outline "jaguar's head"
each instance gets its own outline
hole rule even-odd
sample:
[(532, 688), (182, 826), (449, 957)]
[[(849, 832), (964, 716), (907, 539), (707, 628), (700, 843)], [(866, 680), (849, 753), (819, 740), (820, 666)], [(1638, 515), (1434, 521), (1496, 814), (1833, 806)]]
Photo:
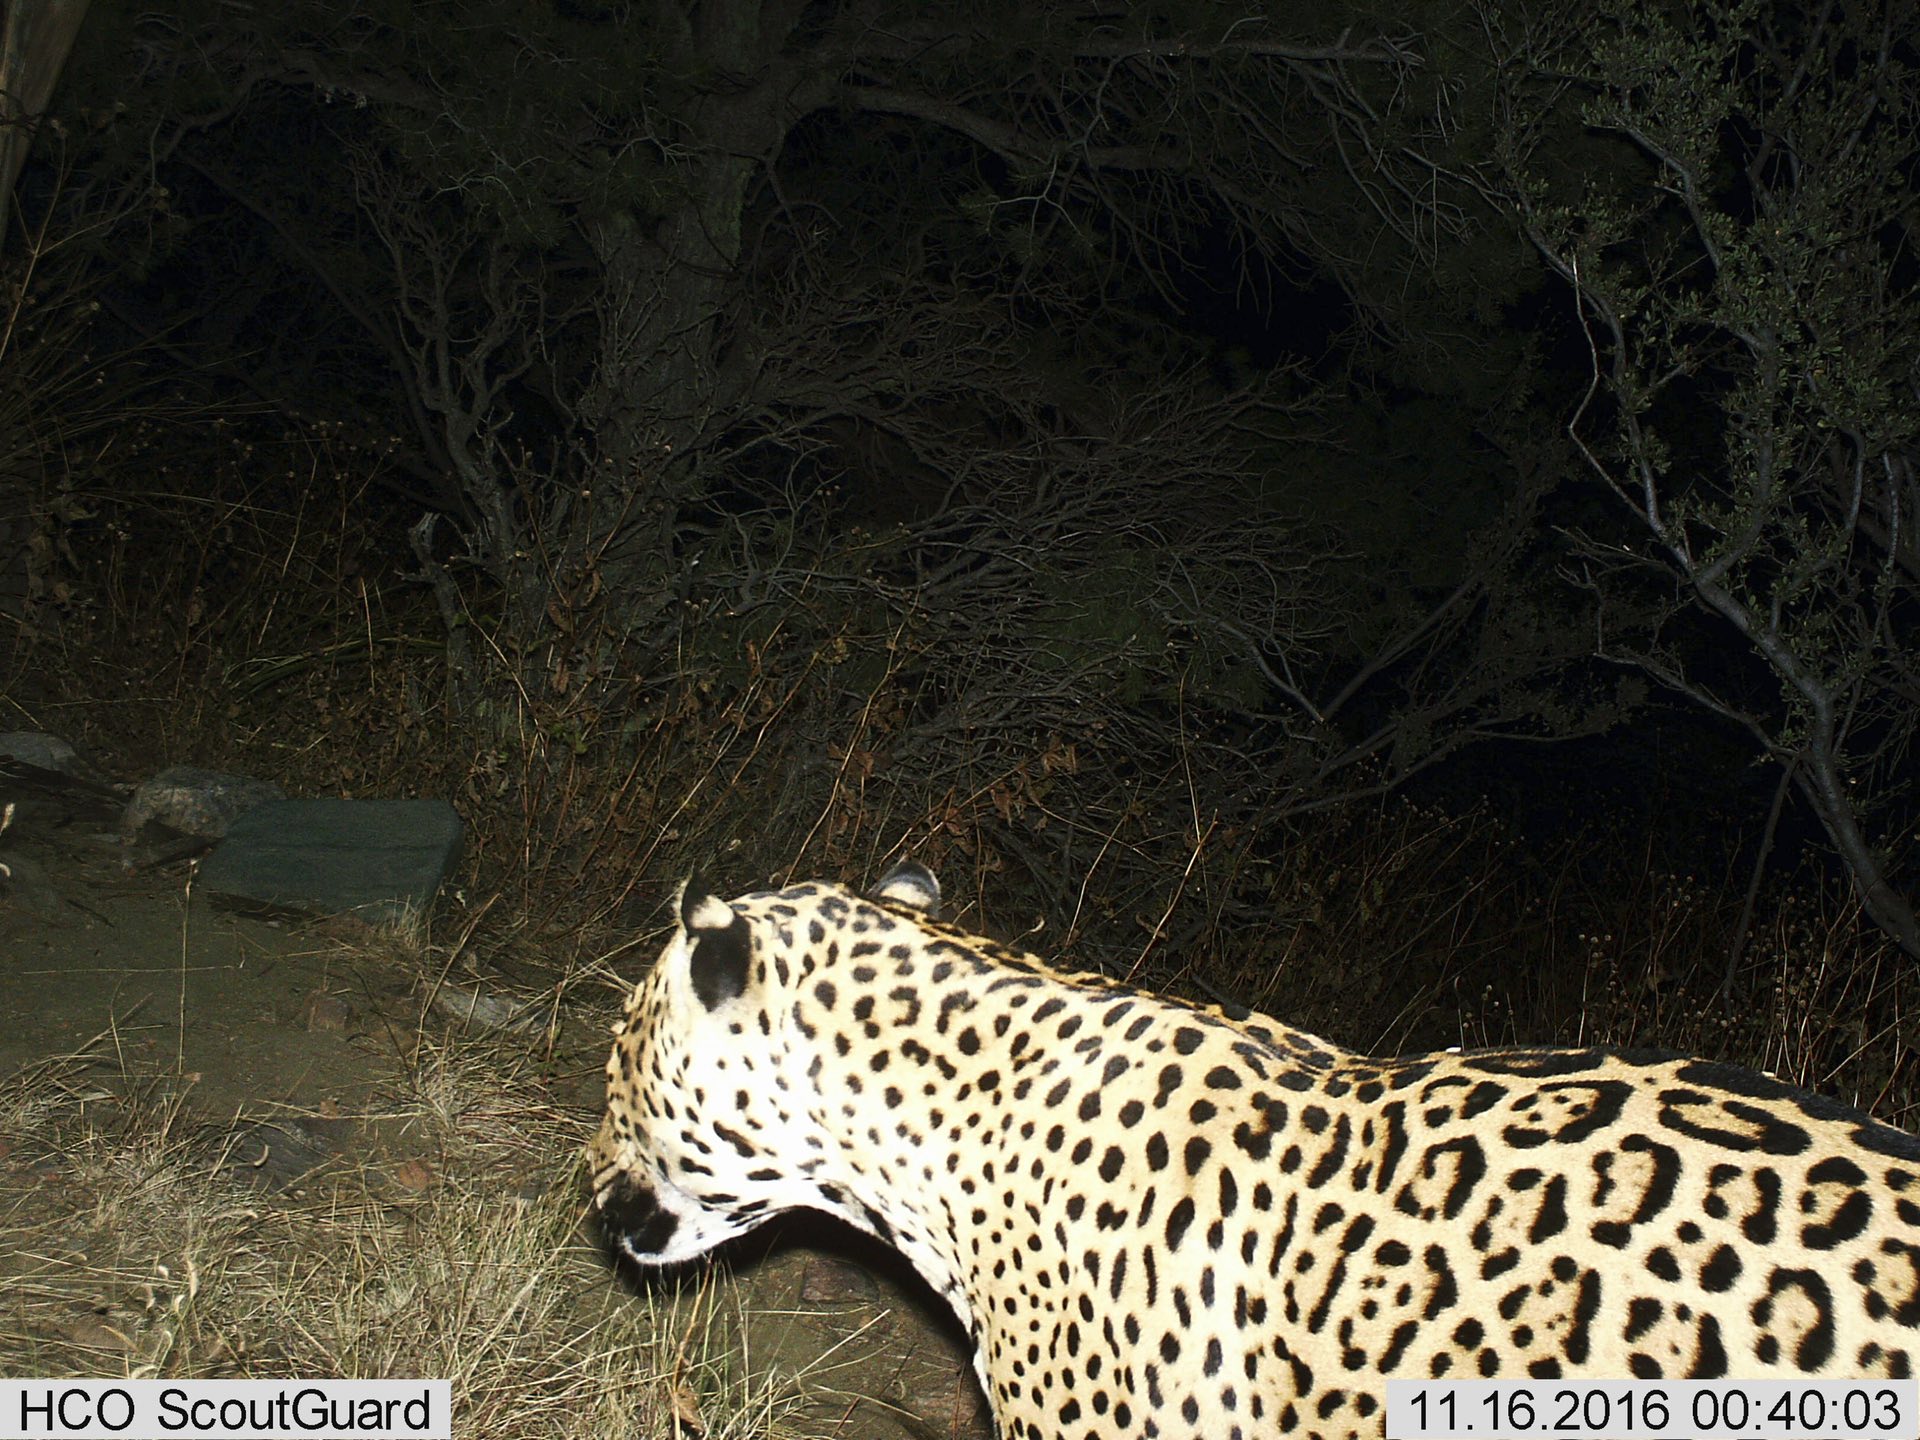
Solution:
[[(730, 901), (686, 887), (678, 900), (678, 929), (627, 1004), (607, 1066), (607, 1107), (588, 1154), (596, 1205), (619, 1250), (643, 1265), (665, 1265), (694, 1258), (780, 1212), (807, 1205), (835, 1209), (808, 1060), (796, 1031), (794, 988), (823, 964), (834, 924), (872, 905), (837, 886), (813, 885)], [(938, 886), (930, 872), (913, 865), (895, 871), (874, 890), (874, 898), (928, 912), (937, 904)]]

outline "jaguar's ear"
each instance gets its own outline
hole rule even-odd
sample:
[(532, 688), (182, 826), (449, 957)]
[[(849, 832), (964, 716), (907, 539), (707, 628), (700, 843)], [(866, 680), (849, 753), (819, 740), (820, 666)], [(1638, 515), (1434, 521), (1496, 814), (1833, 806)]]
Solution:
[(682, 890), (679, 902), (680, 919), (686, 936), (689, 975), (697, 998), (709, 1011), (741, 994), (745, 988), (751, 961), (751, 941), (747, 923), (726, 901), (698, 889), (690, 882)]
[(888, 901), (937, 917), (941, 896), (938, 880), (931, 870), (915, 862), (903, 862), (888, 872), (870, 892), (870, 898)]

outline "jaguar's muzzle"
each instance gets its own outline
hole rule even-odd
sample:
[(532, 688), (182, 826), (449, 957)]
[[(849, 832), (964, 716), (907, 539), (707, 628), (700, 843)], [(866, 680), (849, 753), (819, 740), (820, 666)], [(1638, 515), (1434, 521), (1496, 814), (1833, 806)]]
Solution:
[(680, 1218), (662, 1207), (654, 1190), (624, 1173), (617, 1176), (597, 1198), (602, 1223), (621, 1251), (640, 1263), (657, 1263), (679, 1226)]

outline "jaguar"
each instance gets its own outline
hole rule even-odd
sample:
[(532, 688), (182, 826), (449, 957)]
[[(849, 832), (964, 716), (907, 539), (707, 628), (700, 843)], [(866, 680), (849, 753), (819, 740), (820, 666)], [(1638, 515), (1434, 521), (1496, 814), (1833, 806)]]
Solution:
[(1499, 1049), (1369, 1058), (1242, 1008), (1203, 1006), (1053, 965), (936, 919), (940, 890), (933, 873), (910, 863), (864, 894), (816, 882), (730, 900), (684, 887), (674, 935), (615, 1025), (605, 1113), (588, 1153), (596, 1206), (617, 1249), (645, 1268), (687, 1261), (781, 1213), (805, 1206), (840, 1217), (897, 1248), (962, 1320), (999, 1434), (1008, 1440), (1383, 1435), (1386, 1379), (1911, 1377), (1920, 1336), (1920, 1139), (1853, 1109), (1754, 1072), (1673, 1054), (1602, 1049)]

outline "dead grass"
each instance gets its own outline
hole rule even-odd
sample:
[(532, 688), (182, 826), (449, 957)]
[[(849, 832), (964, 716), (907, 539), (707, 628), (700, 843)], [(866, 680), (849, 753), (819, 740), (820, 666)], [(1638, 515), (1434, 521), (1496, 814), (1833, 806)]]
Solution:
[(1240, 1001), (1347, 1045), (1381, 1055), (1448, 1046), (1601, 1045), (1674, 1050), (1759, 1069), (1911, 1127), (1920, 1114), (1920, 1062), (1911, 1043), (1920, 976), (1887, 936), (1867, 921), (1845, 882), (1811, 865), (1771, 880), (1741, 944), (1742, 871), (1736, 856), (1701, 855), (1699, 868), (1679, 872), (1602, 831), (1549, 846), (1523, 845), (1493, 820), (1390, 801), (1318, 822), (1273, 865), (1245, 873), (1234, 895), (1244, 922), (1225, 913), (1175, 985)]
[(1920, 1072), (1912, 1042), (1920, 978), (1888, 936), (1867, 921), (1855, 896), (1836, 878), (1807, 873), (1782, 887), (1763, 908), (1737, 966), (1730, 974), (1733, 896), (1690, 877), (1666, 877), (1651, 887), (1636, 930), (1617, 925), (1586, 932), (1589, 987), (1578, 1012), (1581, 1040), (1613, 1045), (1654, 1045), (1748, 1065), (1805, 1088), (1838, 1098), (1910, 1129), (1920, 1117)]
[(696, 1420), (712, 1440), (805, 1434), (796, 1418), (807, 1376), (753, 1376), (733, 1292), (717, 1288), (636, 1296), (614, 1283), (604, 1256), (583, 1231), (579, 1143), (584, 1122), (537, 1100), (522, 1063), (500, 1049), (432, 1044), (377, 1121), (441, 1157), (435, 1175), (417, 1191), (394, 1186), (373, 1155), (319, 1172), (294, 1191), (257, 1190), (238, 1176), (225, 1145), (166, 1083), (98, 1076), (87, 1055), (35, 1066), (0, 1082), (0, 1373), (23, 1375), (214, 1377), (441, 1377), (453, 1380), (457, 1435), (531, 1437), (674, 1436), (676, 1415)]
[(694, 870), (734, 890), (802, 874), (872, 878), (904, 852), (943, 869), (957, 919), (1069, 960), (1171, 989), (1235, 1000), (1375, 1053), (1453, 1044), (1650, 1043), (1766, 1068), (1904, 1116), (1920, 1105), (1920, 1083), (1901, 1027), (1915, 983), (1839, 887), (1807, 874), (1771, 889), (1729, 982), (1747, 873), (1734, 843), (1689, 871), (1648, 852), (1641, 822), (1596, 816), (1580, 838), (1538, 846), (1486, 817), (1395, 801), (1356, 803), (1289, 820), (1258, 810), (1220, 820), (1128, 735), (1029, 734), (1018, 743), (916, 751), (940, 697), (937, 636), (893, 632), (834, 590), (736, 617), (724, 607), (687, 605), (669, 664), (618, 625), (618, 597), (603, 595), (525, 654), (501, 630), (501, 597), (465, 596), (464, 625), (499, 662), (480, 704), (451, 703), (443, 618), (400, 555), (372, 479), (394, 462), (384, 443), (263, 422), (210, 432), (190, 480), (167, 478), (180, 444), (151, 425), (126, 441), (154, 488), (90, 495), (55, 537), (67, 607), (58, 639), (0, 648), (0, 701), (14, 700), (14, 724), (50, 727), (120, 757), (229, 766), (276, 779), (294, 793), (444, 795), (469, 827), (453, 943), (417, 965), (450, 1015), (476, 1005), (462, 967), (524, 949), (572, 958), (511, 993), (531, 1043), (551, 1044), (581, 980), (599, 980), (592, 956), (649, 929), (675, 882)]

